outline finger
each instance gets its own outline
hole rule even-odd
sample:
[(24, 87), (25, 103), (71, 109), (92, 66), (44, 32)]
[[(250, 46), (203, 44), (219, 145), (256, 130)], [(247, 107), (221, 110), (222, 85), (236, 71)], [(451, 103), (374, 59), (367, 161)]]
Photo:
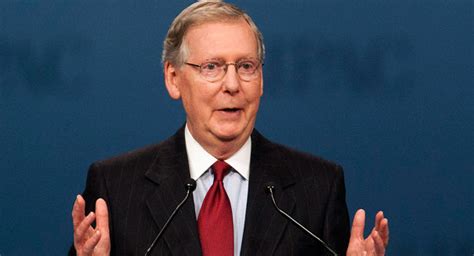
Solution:
[(365, 246), (364, 250), (365, 252), (364, 256), (365, 255), (375, 256), (376, 254), (375, 247), (375, 243), (371, 232), (371, 235), (368, 236), (366, 240), (365, 238)]
[(374, 226), (377, 231), (381, 230), (380, 229), (380, 226), (381, 222), (384, 218), (384, 215), (382, 211), (380, 211), (376, 214), (375, 219), (375, 224)]
[(73, 225), (74, 229), (80, 224), (85, 217), (85, 211), (84, 213), (85, 207), (85, 202), (81, 195), (77, 195), (76, 199), (74, 203), (72, 213)]
[(75, 243), (79, 243), (84, 240), (88, 238), (88, 234), (93, 232), (91, 225), (95, 219), (95, 214), (91, 211), (83, 220), (74, 230), (74, 241)]
[(109, 222), (107, 205), (105, 201), (101, 198), (99, 198), (96, 202), (96, 219), (97, 229), (101, 231), (102, 239), (108, 239), (109, 237)]
[(363, 209), (359, 209), (356, 213), (354, 217), (351, 232), (351, 236), (350, 240), (355, 239), (359, 239), (363, 240), (364, 227), (365, 223), (365, 212)]
[(378, 255), (382, 256), (385, 255), (385, 248), (384, 243), (382, 239), (379, 234), (379, 232), (375, 231), (371, 233), (371, 235), (373, 239), (374, 243), (375, 255), (380, 256)]
[(379, 233), (381, 238), (383, 242), (385, 247), (389, 246), (388, 245), (389, 239), (389, 229), (388, 220), (389, 219), (385, 218), (381, 221)]
[(93, 252), (96, 246), (100, 240), (101, 236), (101, 234), (99, 230), (96, 230), (91, 238), (90, 238), (84, 243), (84, 247), (82, 249), (83, 255), (92, 255)]

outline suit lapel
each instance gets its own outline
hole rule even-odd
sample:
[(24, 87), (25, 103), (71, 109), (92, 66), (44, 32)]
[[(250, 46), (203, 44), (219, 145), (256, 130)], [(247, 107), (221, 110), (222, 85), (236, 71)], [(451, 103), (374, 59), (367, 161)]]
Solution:
[[(295, 183), (295, 179), (287, 166), (282, 165), (281, 156), (272, 143), (267, 140), (255, 130), (252, 135), (252, 148), (250, 168), (249, 189), (244, 232), (240, 255), (272, 255), (276, 249), (279, 241), (284, 233), (288, 223), (275, 209), (268, 194), (264, 191), (264, 184), (270, 181), (276, 183), (275, 199), (279, 207), (291, 214), (295, 205), (295, 195), (291, 188)], [(159, 230), (185, 195), (184, 184), (189, 176), (189, 168), (184, 139), (184, 128), (181, 128), (171, 139), (165, 142), (158, 153), (155, 161), (145, 175), (153, 184), (153, 191), (147, 199), (147, 206)], [(177, 214), (164, 233), (162, 238), (173, 255), (201, 255), (201, 250), (192, 195)]]
[[(147, 206), (158, 228), (161, 229), (168, 218), (179, 203), (184, 198), (185, 194), (184, 184), (189, 176), (189, 168), (184, 139), (184, 130), (182, 127), (171, 139), (164, 143), (154, 163), (145, 174), (148, 179), (153, 182), (153, 191), (147, 200)], [(166, 243), (173, 255), (200, 255), (201, 250), (197, 228), (193, 199), (191, 195), (164, 232), (162, 238)]]
[(252, 135), (252, 150), (251, 157), (248, 200), (247, 204), (245, 225), (241, 253), (241, 255), (272, 255), (276, 249), (278, 243), (286, 228), (288, 221), (281, 216), (276, 210), (273, 205), (270, 196), (264, 191), (265, 183), (273, 181), (276, 185), (275, 199), (280, 208), (290, 213), (293, 211), (295, 204), (295, 196), (291, 188), (295, 183), (295, 179), (287, 167), (282, 165), (281, 156), (272, 143), (265, 139), (256, 130)]

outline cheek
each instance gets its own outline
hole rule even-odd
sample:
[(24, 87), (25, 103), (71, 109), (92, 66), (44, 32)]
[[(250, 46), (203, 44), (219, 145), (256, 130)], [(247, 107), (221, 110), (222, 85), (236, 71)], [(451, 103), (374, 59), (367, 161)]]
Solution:
[(182, 100), (187, 112), (189, 111), (193, 111), (193, 109), (197, 108), (198, 103), (202, 100), (201, 99), (200, 91), (198, 90), (199, 86), (193, 77), (188, 74), (183, 74), (183, 78), (182, 76), (179, 82), (180, 82), (180, 88), (181, 96)]
[(249, 104), (250, 105), (251, 105), (258, 108), (259, 102), (263, 92), (262, 91), (262, 87), (259, 85), (255, 84), (250, 86), (249, 85), (246, 95), (246, 99)]
[(182, 96), (183, 105), (187, 114), (188, 114), (190, 118), (195, 119), (200, 119), (203, 121), (205, 121), (201, 119), (207, 119), (212, 113), (212, 102), (213, 98), (211, 93), (205, 90), (197, 90), (198, 84), (195, 88), (188, 88)]
[(252, 102), (251, 105), (252, 118), (253, 117), (254, 119), (258, 111), (259, 107), (260, 97), (255, 98)]

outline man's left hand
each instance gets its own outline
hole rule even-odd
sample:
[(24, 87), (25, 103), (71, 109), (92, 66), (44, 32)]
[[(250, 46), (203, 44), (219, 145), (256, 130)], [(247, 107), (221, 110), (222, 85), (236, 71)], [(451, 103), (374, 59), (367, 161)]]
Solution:
[(385, 255), (385, 250), (388, 244), (389, 238), (389, 234), (388, 219), (384, 218), (384, 215), (382, 211), (380, 211), (376, 214), (375, 221), (375, 225), (372, 231), (368, 237), (364, 239), (365, 211), (361, 209), (359, 209), (354, 216), (349, 244), (347, 251), (347, 256), (378, 256)]

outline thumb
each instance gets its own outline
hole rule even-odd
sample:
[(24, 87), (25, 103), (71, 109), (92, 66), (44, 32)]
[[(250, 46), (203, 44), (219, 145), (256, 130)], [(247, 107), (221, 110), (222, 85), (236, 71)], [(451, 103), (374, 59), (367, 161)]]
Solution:
[(104, 239), (108, 239), (109, 237), (109, 219), (107, 205), (104, 199), (99, 198), (96, 202), (96, 224), (97, 224), (96, 228), (99, 229)]
[(363, 235), (364, 235), (365, 216), (365, 212), (363, 209), (359, 209), (354, 216), (351, 232), (351, 236), (350, 240), (357, 239), (364, 239)]

